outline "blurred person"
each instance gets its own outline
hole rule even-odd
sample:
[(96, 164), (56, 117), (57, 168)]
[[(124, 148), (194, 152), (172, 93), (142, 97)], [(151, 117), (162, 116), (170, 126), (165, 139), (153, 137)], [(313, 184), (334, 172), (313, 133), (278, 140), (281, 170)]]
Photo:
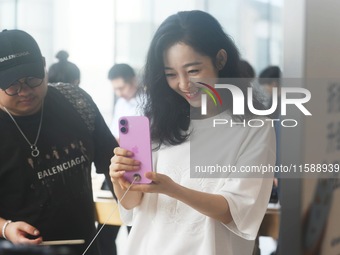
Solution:
[[(266, 107), (269, 109), (272, 105), (273, 100), (272, 98), (273, 92), (273, 88), (277, 88), (277, 106), (275, 111), (270, 115), (268, 116), (274, 119), (280, 119), (281, 117), (281, 94), (280, 96), (281, 88), (281, 71), (280, 67), (276, 66), (268, 66), (268, 67), (262, 70), (259, 75), (258, 82), (266, 94)], [(280, 142), (279, 140), (280, 128), (279, 121), (275, 121), (274, 124), (276, 133), (277, 145), (277, 163), (278, 165), (280, 160), (279, 157), (279, 146)]]
[[(119, 141), (119, 136), (118, 121), (120, 117), (125, 116), (131, 116), (138, 115), (138, 103), (137, 96), (138, 88), (136, 76), (135, 72), (131, 66), (122, 62), (121, 64), (116, 64), (111, 67), (108, 73), (108, 78), (112, 85), (117, 100), (114, 106), (113, 118), (110, 128), (117, 141)], [(98, 237), (98, 241), (100, 244), (102, 255), (117, 255), (117, 249), (115, 241), (121, 226), (106, 225), (102, 230)], [(110, 181), (105, 180), (101, 188), (103, 190), (109, 190), (111, 185)], [(129, 233), (131, 228), (129, 226), (127, 229)], [(102, 224), (99, 224), (98, 228), (101, 228)]]
[[(108, 170), (113, 148), (118, 145), (94, 102), (88, 94), (78, 87), (62, 83), (54, 84), (48, 84), (44, 58), (36, 41), (26, 32), (19, 30), (5, 30), (0, 33), (0, 131), (0, 207), (0, 228), (1, 238), (6, 239), (16, 245), (40, 245), (42, 241), (67, 240), (79, 239), (84, 240), (84, 244), (67, 246), (77, 255), (82, 254), (96, 233), (95, 216), (91, 176), (91, 165), (94, 164), (98, 173), (102, 173), (108, 178)], [(86, 254), (91, 255), (101, 254), (95, 241)]]
[(240, 62), (240, 66), (242, 74), (242, 77), (246, 78), (250, 78), (251, 80), (249, 81), (252, 81), (256, 76), (256, 74), (254, 69), (251, 64), (247, 61), (243, 59), (241, 59)]
[(58, 63), (55, 63), (51, 65), (48, 71), (48, 82), (51, 83), (59, 83), (57, 82), (68, 83), (77, 86), (79, 86), (80, 82), (80, 71), (78, 67), (73, 63), (68, 61), (69, 53), (63, 50), (62, 50), (57, 53), (55, 57), (59, 60)]
[(275, 119), (279, 117), (280, 116), (281, 106), (280, 102), (281, 102), (280, 98), (281, 98), (280, 92), (281, 84), (281, 71), (279, 67), (277, 66), (268, 66), (268, 67), (261, 71), (259, 75), (258, 81), (260, 85), (265, 92), (267, 97), (267, 101), (266, 105), (270, 108), (272, 104), (272, 96), (273, 88), (277, 88), (278, 104), (276, 110), (269, 116), (274, 119)]
[(122, 63), (123, 64), (116, 64), (112, 66), (108, 73), (108, 78), (112, 85), (117, 100), (114, 106), (113, 119), (112, 118), (111, 131), (118, 141), (119, 136), (118, 123), (119, 118), (123, 116), (131, 116), (140, 115), (138, 111), (138, 105), (139, 101), (137, 96), (138, 88), (137, 83), (137, 79), (135, 73), (133, 69), (130, 65)]
[[(281, 116), (281, 97), (280, 93), (281, 85), (281, 71), (280, 67), (276, 66), (268, 66), (260, 72), (258, 80), (260, 85), (266, 93), (267, 97), (267, 108), (271, 108), (273, 100), (272, 99), (273, 92), (273, 88), (277, 88), (277, 107), (275, 111), (269, 116), (270, 118), (280, 120)], [(274, 121), (274, 125), (276, 136), (276, 165), (280, 165), (280, 128), (279, 121)], [(271, 203), (277, 203), (279, 200), (279, 176), (277, 173), (275, 176), (272, 190), (270, 200)]]

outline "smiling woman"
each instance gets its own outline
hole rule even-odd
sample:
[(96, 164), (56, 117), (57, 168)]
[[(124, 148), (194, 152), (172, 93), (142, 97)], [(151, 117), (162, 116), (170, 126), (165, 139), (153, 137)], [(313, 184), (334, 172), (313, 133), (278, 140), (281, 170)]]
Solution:
[[(146, 173), (145, 177), (153, 182), (148, 185), (133, 185), (120, 204), (121, 217), (125, 224), (133, 225), (127, 245), (128, 254), (163, 254), (165, 249), (169, 254), (186, 254), (190, 252), (197, 255), (214, 254), (242, 255), (252, 254), (255, 238), (266, 209), (272, 185), (272, 178), (241, 178), (232, 172), (224, 178), (190, 178), (191, 150), (198, 148), (209, 148), (207, 152), (199, 155), (204, 160), (210, 152), (212, 165), (239, 167), (243, 165), (259, 165), (263, 163), (270, 165), (275, 163), (275, 140), (274, 129), (266, 122), (262, 128), (241, 127), (231, 128), (211, 134), (202, 134), (202, 128), (211, 118), (190, 119), (190, 107), (198, 111), (201, 104), (201, 89), (192, 86), (191, 79), (241, 78), (241, 72), (239, 54), (233, 42), (215, 18), (203, 11), (188, 11), (178, 13), (167, 18), (156, 31), (149, 48), (144, 75), (144, 83), (147, 100), (144, 109), (151, 122), (152, 141), (155, 149), (153, 153), (154, 171)], [(131, 184), (123, 178), (124, 172), (139, 169), (140, 163), (132, 158), (133, 153), (121, 148), (115, 148), (115, 156), (111, 159), (110, 173), (117, 198), (121, 199)], [(235, 119), (231, 114), (232, 100), (226, 101), (216, 114), (219, 118)], [(249, 83), (239, 83), (237, 88), (246, 94)], [(246, 106), (245, 113), (249, 120), (255, 117)], [(260, 107), (260, 103), (254, 98), (254, 104)]]
[[(210, 57), (199, 54), (191, 47), (184, 43), (179, 42), (169, 48), (164, 55), (164, 67), (166, 79), (170, 87), (188, 101), (191, 106), (197, 107), (201, 107), (201, 94), (199, 89), (191, 85), (190, 79), (201, 77), (217, 77), (219, 69), (213, 64)], [(223, 67), (228, 59), (225, 50), (221, 50), (218, 54), (221, 59), (219, 65)]]

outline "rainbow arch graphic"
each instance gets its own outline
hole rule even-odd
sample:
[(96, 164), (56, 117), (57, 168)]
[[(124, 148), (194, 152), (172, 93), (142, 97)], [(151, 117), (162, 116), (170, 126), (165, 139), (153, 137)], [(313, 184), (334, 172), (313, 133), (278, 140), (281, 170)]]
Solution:
[(216, 106), (217, 106), (217, 102), (215, 98), (216, 97), (220, 105), (222, 106), (222, 100), (219, 94), (213, 86), (212, 88), (212, 86), (202, 82), (197, 82), (197, 83), (202, 85), (205, 86), (201, 89), (207, 94), (208, 94), (213, 101), (215, 105)]

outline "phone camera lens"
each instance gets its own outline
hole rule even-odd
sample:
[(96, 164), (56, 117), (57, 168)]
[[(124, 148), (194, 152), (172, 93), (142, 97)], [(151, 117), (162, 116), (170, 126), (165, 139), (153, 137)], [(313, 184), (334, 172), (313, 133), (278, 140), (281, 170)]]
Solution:
[(120, 129), (122, 133), (125, 133), (123, 134), (127, 133), (127, 128), (125, 127), (121, 127)]
[(125, 119), (121, 119), (120, 122), (121, 125), (126, 125), (127, 121)]

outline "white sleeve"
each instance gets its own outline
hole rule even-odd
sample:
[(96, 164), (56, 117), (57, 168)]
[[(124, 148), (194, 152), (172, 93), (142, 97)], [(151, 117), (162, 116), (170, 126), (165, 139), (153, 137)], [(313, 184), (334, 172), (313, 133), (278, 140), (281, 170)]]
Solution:
[(132, 225), (133, 217), (133, 209), (129, 210), (125, 209), (121, 204), (118, 205), (120, 216), (120, 217), (124, 225), (130, 226)]
[[(218, 194), (222, 195), (228, 202), (233, 220), (232, 222), (226, 225), (227, 228), (236, 234), (246, 239), (252, 240), (256, 238), (260, 226), (267, 208), (273, 183), (273, 174), (262, 178), (240, 178), (240, 176), (234, 175), (230, 175), (230, 178), (226, 179)], [(250, 130), (240, 149), (236, 165), (238, 169), (242, 166), (247, 166), (265, 164), (274, 166), (276, 157), (275, 134), (274, 129), (268, 125), (260, 129), (254, 128)]]
[(117, 140), (119, 137), (119, 125), (118, 121), (120, 117), (124, 115), (124, 114), (122, 111), (122, 107), (123, 99), (119, 97), (115, 105), (113, 113), (113, 117), (110, 128), (111, 132)]
[(110, 126), (110, 130), (112, 134), (113, 134), (116, 139), (119, 137), (118, 120), (115, 118), (113, 118)]

